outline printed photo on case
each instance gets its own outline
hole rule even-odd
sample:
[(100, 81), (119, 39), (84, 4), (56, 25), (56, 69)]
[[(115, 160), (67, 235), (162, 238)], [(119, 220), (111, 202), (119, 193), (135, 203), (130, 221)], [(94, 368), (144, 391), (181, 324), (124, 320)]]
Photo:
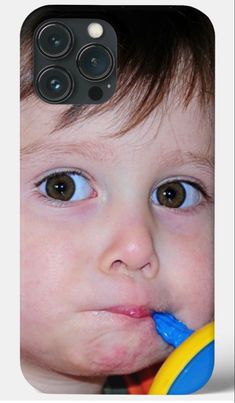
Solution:
[[(214, 225), (214, 30), (209, 18), (199, 10), (186, 6), (47, 6), (34, 11), (24, 21), (21, 31), (21, 102), (21, 302), (21, 369), (26, 380), (40, 392), (60, 394), (189, 394), (200, 390), (208, 381), (213, 371), (214, 355), (214, 253), (213, 249)], [(72, 42), (73, 28), (66, 28), (66, 19), (88, 19), (96, 24), (90, 27), (90, 46), (99, 45), (104, 31), (103, 20), (113, 28), (117, 36), (116, 87), (112, 96), (104, 102), (100, 102), (108, 74), (114, 74), (110, 64), (102, 70), (103, 59), (91, 52), (78, 72), (78, 85), (63, 92), (64, 76), (50, 76), (42, 90), (35, 91), (34, 33), (40, 25), (52, 18), (63, 20), (62, 34), (69, 38), (69, 45), (50, 31), (39, 50), (53, 72), (60, 70), (70, 44), (79, 45), (79, 37)], [(62, 103), (72, 89), (86, 88), (91, 79), (96, 89), (91, 94), (95, 103)], [(83, 74), (84, 87), (78, 87)]]

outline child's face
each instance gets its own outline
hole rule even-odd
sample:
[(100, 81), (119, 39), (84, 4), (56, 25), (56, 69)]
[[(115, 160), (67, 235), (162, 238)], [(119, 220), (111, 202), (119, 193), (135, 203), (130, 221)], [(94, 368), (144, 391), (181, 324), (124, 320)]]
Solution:
[[(153, 113), (141, 124), (119, 138), (112, 138), (111, 134), (117, 130), (122, 121), (121, 109), (94, 116), (65, 129), (52, 132), (61, 114), (67, 107), (49, 105), (39, 101), (23, 103), (22, 120), (22, 192), (21, 280), (22, 298), (22, 354), (34, 359), (39, 364), (64, 373), (87, 376), (130, 373), (162, 360), (169, 354), (170, 349), (156, 333), (150, 314), (152, 310), (170, 312), (192, 328), (198, 328), (213, 318), (213, 217), (212, 196), (213, 192), (212, 145), (213, 131), (210, 118), (200, 108), (195, 98), (186, 109), (178, 107), (163, 116), (160, 110)], [(73, 171), (59, 177), (44, 179), (55, 171)], [(68, 202), (52, 198), (62, 193)], [(161, 186), (167, 182), (174, 183), (170, 186)], [(176, 207), (167, 207), (171, 201)]]

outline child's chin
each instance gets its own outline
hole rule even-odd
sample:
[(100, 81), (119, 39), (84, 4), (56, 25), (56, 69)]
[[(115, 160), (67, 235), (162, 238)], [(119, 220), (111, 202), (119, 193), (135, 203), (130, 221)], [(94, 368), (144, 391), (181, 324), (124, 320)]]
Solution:
[(169, 353), (156, 353), (154, 357), (153, 354), (135, 353), (132, 354), (130, 353), (125, 354), (124, 350), (117, 350), (108, 356), (103, 356), (98, 357), (96, 362), (93, 368), (94, 374), (107, 376), (111, 375), (115, 375), (130, 374), (136, 372), (152, 365), (163, 361)]
[(129, 374), (163, 361), (169, 354), (172, 348), (162, 343), (151, 345), (146, 340), (146, 346), (136, 346), (135, 343), (133, 345), (122, 342), (116, 342), (108, 346), (100, 345), (98, 349), (87, 351), (83, 357), (77, 357), (75, 352), (67, 358), (68, 358), (67, 364), (71, 374), (86, 376), (103, 376)]

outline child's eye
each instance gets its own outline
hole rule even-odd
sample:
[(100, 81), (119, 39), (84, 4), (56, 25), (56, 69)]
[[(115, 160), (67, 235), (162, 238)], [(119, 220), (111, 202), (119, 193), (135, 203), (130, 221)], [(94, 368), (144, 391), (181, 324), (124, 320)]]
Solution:
[(52, 174), (42, 180), (38, 186), (38, 190), (47, 197), (65, 202), (73, 202), (81, 200), (88, 198), (93, 194), (93, 190), (88, 181), (84, 176), (76, 172), (58, 172)]
[(201, 199), (201, 192), (198, 188), (198, 184), (191, 184), (185, 181), (180, 181), (176, 181), (168, 182), (161, 185), (154, 189), (151, 196), (151, 201), (155, 204), (163, 206), (170, 208), (186, 208), (197, 205)]

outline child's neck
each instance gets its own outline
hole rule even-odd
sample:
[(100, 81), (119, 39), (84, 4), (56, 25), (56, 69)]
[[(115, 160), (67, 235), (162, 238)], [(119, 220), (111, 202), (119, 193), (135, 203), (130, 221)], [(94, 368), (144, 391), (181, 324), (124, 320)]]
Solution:
[(58, 373), (52, 370), (38, 366), (31, 362), (22, 359), (21, 366), (24, 376), (31, 385), (41, 392), (45, 393), (54, 394), (100, 394), (103, 386), (105, 382), (106, 378), (100, 377), (86, 377), (72, 376), (64, 374)]

